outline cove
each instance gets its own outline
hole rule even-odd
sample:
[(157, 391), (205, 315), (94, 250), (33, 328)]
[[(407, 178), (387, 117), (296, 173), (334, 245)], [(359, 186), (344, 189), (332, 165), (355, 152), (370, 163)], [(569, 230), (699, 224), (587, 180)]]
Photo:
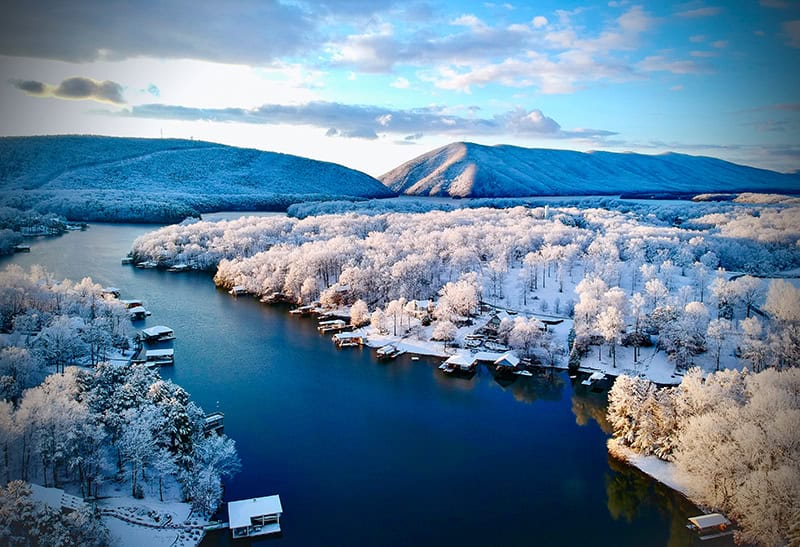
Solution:
[[(282, 537), (234, 544), (319, 545), (691, 545), (692, 537), (683, 526), (687, 516), (699, 512), (692, 504), (633, 469), (609, 460), (605, 445), (607, 436), (594, 418), (604, 414), (605, 394), (588, 392), (562, 372), (518, 380), (502, 387), (484, 368), (471, 380), (447, 377), (437, 370), (438, 361), (403, 357), (379, 364), (369, 349), (336, 349), (328, 337), (317, 334), (315, 320), (292, 317), (283, 306), (266, 306), (249, 297), (233, 298), (215, 287), (208, 274), (140, 270), (119, 264), (134, 239), (154, 226), (91, 224), (87, 231), (33, 241), (31, 252), (0, 259), (0, 266), (41, 264), (59, 278), (91, 277), (98, 283), (120, 287), (123, 298), (141, 298), (153, 315), (136, 327), (165, 324), (175, 329), (175, 366), (162, 368), (161, 374), (184, 387), (207, 412), (219, 409), (225, 413), (225, 431), (237, 444), (244, 469), (226, 484), (226, 501), (280, 493), (284, 508)], [(226, 531), (208, 535), (202, 545), (231, 545)]]

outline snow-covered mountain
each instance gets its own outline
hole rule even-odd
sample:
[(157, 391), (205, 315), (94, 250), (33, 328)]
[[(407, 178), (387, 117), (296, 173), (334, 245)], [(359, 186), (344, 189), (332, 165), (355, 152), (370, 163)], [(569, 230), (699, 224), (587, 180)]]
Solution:
[(566, 150), (532, 149), (507, 145), (489, 146), (459, 142), (426, 153), (381, 176), (380, 180), (395, 192), (413, 195), (475, 197), (507, 197), (561, 195), (608, 195), (625, 194), (682, 195), (709, 192), (797, 192), (797, 176), (744, 166), (713, 158), (672, 153), (649, 155), (632, 153), (592, 152), (586, 153)]
[(140, 139), (87, 136), (6, 137), (0, 140), (0, 205), (58, 213), (75, 220), (162, 221), (179, 220), (187, 215), (218, 210), (281, 209), (294, 202), (333, 197), (387, 197), (394, 194), (375, 179), (363, 173), (335, 164), (282, 154), (195, 141), (167, 139)]

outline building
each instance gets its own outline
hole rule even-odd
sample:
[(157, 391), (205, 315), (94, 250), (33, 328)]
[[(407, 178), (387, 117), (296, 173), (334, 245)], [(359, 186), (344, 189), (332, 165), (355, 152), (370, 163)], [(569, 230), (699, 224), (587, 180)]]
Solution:
[(281, 532), (280, 523), (280, 518), (282, 514), (282, 506), (279, 495), (263, 497), (231, 502), (228, 503), (229, 526), (233, 538), (242, 538), (277, 533)]

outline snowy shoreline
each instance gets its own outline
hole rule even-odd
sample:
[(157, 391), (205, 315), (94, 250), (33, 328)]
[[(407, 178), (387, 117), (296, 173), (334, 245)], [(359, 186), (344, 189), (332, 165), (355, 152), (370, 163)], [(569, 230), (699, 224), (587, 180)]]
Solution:
[(674, 463), (668, 462), (660, 459), (655, 456), (647, 456), (637, 453), (629, 448), (620, 444), (617, 439), (612, 438), (607, 441), (609, 455), (618, 460), (634, 467), (658, 482), (681, 494), (694, 504), (700, 506), (691, 496), (689, 485), (680, 479), (677, 475)]

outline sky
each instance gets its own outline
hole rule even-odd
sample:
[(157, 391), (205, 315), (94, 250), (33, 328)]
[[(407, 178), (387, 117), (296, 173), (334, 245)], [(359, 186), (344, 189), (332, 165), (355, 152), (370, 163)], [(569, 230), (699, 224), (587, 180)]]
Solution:
[(67, 134), (189, 138), (287, 153), (339, 163), (377, 176), (420, 154), (455, 141), (580, 150), (632, 151), (653, 154), (669, 151), (717, 157), (739, 163), (786, 172), (800, 169), (800, 2), (788, 0), (657, 2), (470, 2), (411, 0), (233, 0), (229, 2), (198, 0), (153, 1), (95, 0), (57, 1), (5, 0), (0, 6), (0, 136)]

